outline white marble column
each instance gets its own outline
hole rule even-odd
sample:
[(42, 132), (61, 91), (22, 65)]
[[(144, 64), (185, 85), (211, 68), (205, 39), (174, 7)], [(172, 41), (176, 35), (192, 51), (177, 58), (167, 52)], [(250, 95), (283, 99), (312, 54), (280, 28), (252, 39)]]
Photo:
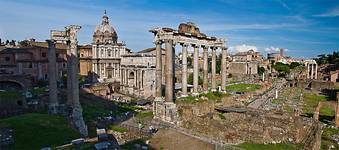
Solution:
[(211, 81), (212, 79), (211, 87), (211, 91), (214, 92), (216, 91), (216, 49), (218, 48), (214, 47), (212, 49), (212, 61), (211, 68), (212, 74)]
[(188, 45), (184, 43), (180, 45), (182, 45), (182, 95), (180, 96), (185, 97), (188, 95), (187, 88), (187, 49)]
[(198, 61), (199, 57), (199, 46), (197, 45), (192, 45), (194, 49), (193, 60), (193, 95), (198, 95), (198, 87), (199, 71)]
[(318, 68), (317, 70), (318, 66), (319, 65), (315, 64), (315, 79), (317, 79), (318, 73), (317, 75)]

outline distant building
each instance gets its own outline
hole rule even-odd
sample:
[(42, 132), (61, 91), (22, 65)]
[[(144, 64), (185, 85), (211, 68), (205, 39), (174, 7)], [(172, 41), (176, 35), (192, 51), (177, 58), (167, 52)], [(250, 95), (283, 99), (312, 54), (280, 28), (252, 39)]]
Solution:
[(233, 61), (233, 62), (237, 62), (252, 61), (256, 61), (261, 62), (263, 59), (262, 54), (261, 56), (260, 52), (255, 52), (254, 50), (250, 50), (245, 52), (240, 52), (235, 54), (231, 56)]
[[(32, 76), (35, 81), (40, 80), (48, 80), (48, 42), (42, 42), (28, 41), (28, 45), (17, 48), (6, 48), (0, 51), (0, 74), (13, 75), (28, 75)], [(56, 44), (57, 66), (58, 78), (62, 77), (63, 73), (66, 69), (66, 45), (58, 43)]]
[(228, 65), (227, 72), (228, 73), (234, 75), (253, 75), (258, 74), (258, 67), (259, 63), (263, 62), (263, 58), (261, 54), (258, 52), (253, 51), (255, 50), (251, 50), (244, 52), (240, 52), (233, 55), (231, 55), (231, 60)]

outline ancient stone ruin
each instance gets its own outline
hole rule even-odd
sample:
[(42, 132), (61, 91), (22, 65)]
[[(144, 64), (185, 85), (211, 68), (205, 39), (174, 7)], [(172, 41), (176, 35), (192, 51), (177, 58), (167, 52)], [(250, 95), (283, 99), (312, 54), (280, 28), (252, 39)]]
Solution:
[[(75, 25), (65, 26), (65, 31), (56, 31), (58, 32), (62, 32), (63, 38), (62, 36), (62, 41), (66, 41), (67, 47), (67, 103), (67, 107), (69, 118), (73, 124), (83, 136), (87, 136), (88, 132), (87, 127), (83, 119), (82, 112), (82, 108), (79, 99), (79, 85), (78, 74), (79, 70), (78, 55), (78, 43), (77, 39), (76, 34), (81, 28), (81, 26)], [(50, 113), (55, 114), (57, 113), (58, 101), (57, 95), (56, 76), (56, 72), (55, 68), (56, 63), (55, 52), (55, 42), (52, 40), (48, 40), (49, 46), (49, 77), (50, 96), (49, 111)]]
[[(188, 95), (187, 88), (187, 50), (188, 46), (192, 46), (194, 48), (193, 73), (193, 95), (199, 95), (200, 92), (208, 92), (208, 90), (217, 91), (216, 76), (216, 51), (219, 47), (222, 52), (221, 91), (225, 91), (226, 83), (226, 53), (227, 47), (224, 40), (220, 38), (209, 37), (200, 32), (199, 28), (192, 23), (179, 24), (179, 30), (175, 30), (170, 28), (157, 28), (150, 30), (154, 35), (154, 39), (156, 46), (156, 98), (154, 104), (154, 117), (164, 121), (173, 123), (177, 122), (178, 118), (175, 101), (174, 84), (175, 68), (174, 70), (175, 45), (179, 43), (182, 47), (182, 58), (183, 56), (182, 65), (182, 97), (186, 97)], [(204, 82), (202, 91), (198, 90), (198, 76), (199, 72), (198, 61), (199, 49), (203, 48), (203, 78)], [(209, 90), (208, 83), (208, 51), (210, 48), (212, 52), (212, 75), (211, 87)], [(162, 70), (161, 44), (165, 43), (166, 55), (165, 70)], [(165, 96), (163, 99), (162, 90), (162, 84), (165, 84)], [(162, 72), (165, 72), (165, 81), (162, 80)]]

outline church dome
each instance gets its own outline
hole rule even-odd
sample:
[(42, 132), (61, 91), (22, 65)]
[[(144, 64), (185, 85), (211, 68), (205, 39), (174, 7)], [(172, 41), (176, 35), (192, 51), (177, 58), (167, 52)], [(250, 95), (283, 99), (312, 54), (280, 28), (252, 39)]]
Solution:
[(93, 43), (98, 44), (106, 44), (117, 43), (117, 41), (118, 37), (116, 32), (112, 26), (110, 26), (108, 16), (106, 14), (106, 10), (105, 13), (103, 17), (102, 18), (102, 23), (100, 25), (96, 26), (95, 31), (93, 37)]

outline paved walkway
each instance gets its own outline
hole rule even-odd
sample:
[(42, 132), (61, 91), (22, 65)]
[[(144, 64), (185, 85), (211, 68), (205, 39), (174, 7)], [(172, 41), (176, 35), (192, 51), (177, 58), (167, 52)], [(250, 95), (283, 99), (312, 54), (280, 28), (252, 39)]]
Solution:
[(247, 107), (252, 108), (259, 109), (261, 108), (271, 100), (275, 98), (276, 90), (279, 92), (282, 90), (287, 82), (285, 79), (279, 79), (273, 83), (272, 88), (271, 88), (263, 94), (263, 95), (256, 99), (251, 102)]

